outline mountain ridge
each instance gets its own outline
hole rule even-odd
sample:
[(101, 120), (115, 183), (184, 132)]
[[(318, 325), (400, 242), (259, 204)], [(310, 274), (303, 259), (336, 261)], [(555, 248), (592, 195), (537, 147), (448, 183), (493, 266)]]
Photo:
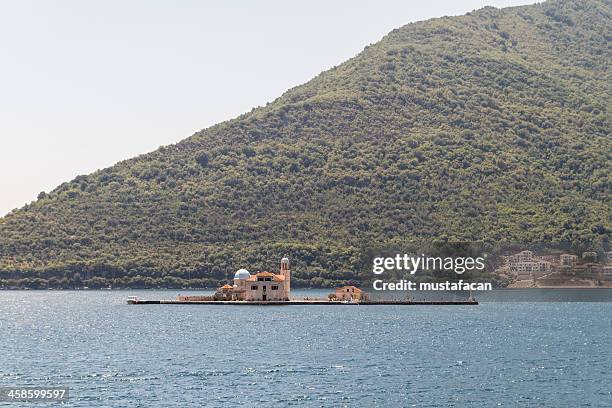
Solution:
[(65, 279), (66, 272), (113, 279), (141, 276), (157, 279), (172, 276), (209, 282), (223, 279), (241, 264), (269, 270), (271, 260), (286, 252), (296, 259), (299, 272), (296, 279), (317, 284), (358, 268), (362, 251), (372, 245), (398, 245), (407, 240), (570, 241), (580, 247), (607, 248), (610, 229), (610, 146), (608, 101), (612, 93), (609, 69), (610, 1), (556, 1), (504, 9), (486, 8), (459, 17), (445, 17), (403, 25), (349, 60), (288, 91), (265, 106), (195, 133), (187, 139), (65, 183), (35, 202), (0, 219), (0, 279), (31, 277)]

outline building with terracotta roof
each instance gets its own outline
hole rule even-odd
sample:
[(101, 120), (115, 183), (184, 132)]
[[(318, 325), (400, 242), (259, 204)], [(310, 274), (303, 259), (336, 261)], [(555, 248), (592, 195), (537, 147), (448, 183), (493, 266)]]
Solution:
[(225, 285), (219, 288), (214, 296), (216, 300), (253, 301), (289, 301), (290, 297), (290, 276), (289, 259), (285, 257), (281, 259), (280, 268), (280, 273), (276, 274), (269, 272), (259, 272), (253, 275), (246, 269), (241, 269), (236, 272), (233, 285)]
[(354, 301), (367, 300), (366, 294), (360, 289), (354, 286), (344, 286), (336, 289), (333, 295), (333, 299), (341, 301)]

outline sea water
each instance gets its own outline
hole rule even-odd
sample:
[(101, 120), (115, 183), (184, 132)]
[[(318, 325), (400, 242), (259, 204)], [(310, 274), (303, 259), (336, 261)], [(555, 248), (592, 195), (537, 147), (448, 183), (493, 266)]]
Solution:
[[(150, 299), (173, 299), (178, 291), (0, 291), (0, 387), (70, 387), (70, 398), (65, 406), (80, 407), (351, 406), (412, 407), (612, 407), (612, 302), (570, 302), (548, 289), (548, 302), (540, 302), (538, 292), (520, 291), (519, 302), (505, 290), (498, 296), (487, 294), (479, 306), (280, 306), (126, 305), (128, 294)], [(580, 300), (612, 298), (609, 292), (574, 291)], [(35, 406), (31, 403), (0, 402), (1, 407)], [(322, 292), (302, 292), (295, 295), (315, 297)]]

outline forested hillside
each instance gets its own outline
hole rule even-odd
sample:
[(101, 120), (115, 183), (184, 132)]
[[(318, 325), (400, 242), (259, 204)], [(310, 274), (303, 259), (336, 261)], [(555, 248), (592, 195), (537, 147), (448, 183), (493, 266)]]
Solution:
[(39, 196), (39, 200), (0, 219), (0, 277), (8, 286), (25, 277), (29, 286), (107, 285), (154, 286), (210, 285), (230, 276), (240, 266), (252, 270), (275, 269), (282, 254), (292, 257), (296, 284), (322, 285), (339, 276), (349, 276), (360, 267), (361, 255), (371, 247), (396, 246), (411, 240), (466, 240), (532, 242), (570, 241), (578, 248), (606, 249), (612, 228), (610, 105), (612, 86), (610, 74), (612, 29), (610, 0), (570, 0), (504, 9), (484, 8), (464, 16), (439, 18), (400, 27), (346, 62), (289, 91), (270, 104), (197, 133), (178, 143), (75, 179)]

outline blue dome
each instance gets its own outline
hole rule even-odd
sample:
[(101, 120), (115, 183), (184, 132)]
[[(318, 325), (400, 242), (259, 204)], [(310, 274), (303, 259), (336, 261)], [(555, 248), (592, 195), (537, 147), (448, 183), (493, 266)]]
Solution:
[(239, 269), (235, 274), (234, 279), (238, 279), (245, 280), (249, 278), (251, 276), (248, 270), (244, 269)]

